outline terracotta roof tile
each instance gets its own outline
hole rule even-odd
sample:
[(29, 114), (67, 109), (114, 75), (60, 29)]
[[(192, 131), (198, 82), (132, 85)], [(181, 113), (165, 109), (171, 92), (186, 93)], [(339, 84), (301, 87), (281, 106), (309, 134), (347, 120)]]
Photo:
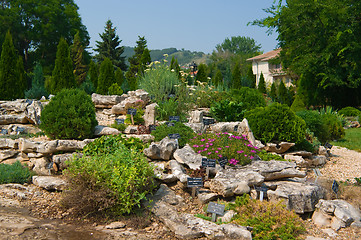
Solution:
[(271, 51), (257, 56), (247, 59), (247, 61), (267, 61), (274, 58), (278, 56), (281, 50), (281, 48), (276, 49)]

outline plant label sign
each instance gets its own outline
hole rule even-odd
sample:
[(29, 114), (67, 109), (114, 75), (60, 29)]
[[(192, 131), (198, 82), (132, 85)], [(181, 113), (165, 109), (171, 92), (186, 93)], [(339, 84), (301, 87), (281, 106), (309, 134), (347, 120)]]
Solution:
[(8, 130), (6, 129), (1, 129), (1, 132), (0, 133), (4, 135), (7, 135), (8, 134)]
[(218, 159), (218, 161), (221, 167), (224, 168), (225, 168), (225, 167), (228, 162), (228, 161), (227, 157), (222, 157)]
[(124, 119), (115, 119), (116, 123), (119, 125), (120, 124), (124, 124)]
[(235, 127), (234, 125), (234, 132), (237, 132), (239, 127), (237, 124)]
[(330, 144), (331, 143), (326, 142), (325, 144), (325, 148), (326, 148), (330, 149), (334, 146)]
[(156, 125), (149, 125), (149, 131), (151, 132), (155, 130), (156, 130)]
[(267, 186), (263, 185), (264, 186), (256, 187), (255, 186), (255, 190), (260, 193), (259, 194), (260, 201), (264, 201), (262, 200), (267, 197), (267, 190), (268, 190)]
[(131, 108), (130, 107), (127, 111), (127, 114), (134, 115), (132, 116), (136, 115), (137, 109)]
[(212, 159), (202, 158), (202, 165), (200, 166), (205, 167), (213, 167), (213, 169), (216, 165), (216, 159)]
[(19, 136), (20, 133), (24, 133), (25, 132), (25, 128), (21, 127), (17, 127), (16, 131)]
[(206, 118), (208, 119), (203, 119), (203, 124), (206, 125), (210, 125), (215, 123), (215, 120), (211, 118)]
[(187, 178), (187, 187), (203, 187), (203, 182), (201, 177), (189, 178), (191, 177)]
[(180, 139), (181, 138), (179, 133), (175, 133), (173, 134), (168, 134), (168, 137), (171, 139)]
[(170, 116), (169, 119), (169, 121), (173, 121), (180, 122), (180, 116)]
[(222, 216), (224, 215), (225, 205), (212, 202), (209, 202), (207, 210), (207, 212), (212, 213), (212, 221), (215, 222), (216, 222), (217, 215), (222, 215)]
[(206, 158), (202, 158), (201, 165), (203, 167), (208, 167), (208, 159)]
[(339, 185), (336, 180), (334, 180), (332, 185), (332, 189), (335, 194), (337, 194), (339, 189)]
[(173, 122), (166, 122), (166, 125), (169, 127), (174, 127), (175, 125), (175, 123)]

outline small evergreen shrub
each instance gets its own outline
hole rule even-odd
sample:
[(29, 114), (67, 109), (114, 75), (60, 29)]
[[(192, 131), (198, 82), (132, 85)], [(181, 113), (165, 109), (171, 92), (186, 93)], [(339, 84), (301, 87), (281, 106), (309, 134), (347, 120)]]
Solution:
[(88, 94), (90, 95), (95, 92), (96, 88), (95, 89), (93, 82), (89, 79), (91, 78), (86, 78), (84, 82), (81, 84), (79, 88), (82, 90), (83, 90)]
[[(70, 166), (66, 169), (65, 174), (70, 183), (70, 190), (66, 192), (61, 204), (67, 208), (73, 208), (76, 214), (81, 215), (90, 215), (96, 213), (105, 213), (113, 215), (121, 215), (128, 214), (141, 207), (140, 202), (145, 198), (146, 194), (151, 193), (154, 188), (153, 179), (154, 173), (147, 160), (142, 153), (128, 148), (123, 144), (117, 144), (117, 148), (113, 152), (106, 154), (95, 154), (91, 156), (84, 154), (83, 157), (75, 159), (67, 164)], [(102, 145), (107, 148), (106, 144)]]
[(338, 111), (338, 114), (341, 114), (345, 116), (351, 116), (356, 117), (361, 115), (361, 111), (353, 107), (345, 107)]
[(187, 120), (185, 112), (178, 108), (179, 103), (176, 99), (172, 98), (169, 99), (162, 102), (158, 103), (158, 106), (156, 106), (156, 112), (157, 112), (156, 116), (157, 120), (164, 121), (168, 120), (170, 116), (179, 116), (182, 122)]
[(306, 110), (306, 107), (302, 98), (303, 98), (302, 95), (298, 94), (296, 94), (296, 96), (290, 108), (295, 112)]
[(245, 87), (243, 87), (239, 89), (234, 89), (231, 91), (230, 98), (238, 102), (242, 102), (246, 110), (250, 110), (255, 108), (258, 107), (264, 107), (266, 106), (266, 102), (263, 95), (256, 89)]
[(155, 141), (160, 141), (164, 138), (168, 136), (168, 134), (176, 134), (176, 133), (180, 134), (180, 139), (178, 139), (179, 146), (183, 147), (189, 140), (193, 138), (195, 134), (193, 130), (189, 127), (180, 122), (174, 122), (174, 126), (168, 126), (167, 124), (163, 124), (159, 126), (157, 126), (156, 130), (152, 131), (151, 134), (155, 137)]
[(48, 94), (46, 90), (44, 85), (45, 83), (42, 67), (40, 63), (37, 63), (34, 70), (34, 75), (32, 79), (32, 86), (29, 90), (25, 91), (25, 97), (28, 99), (39, 99), (43, 96), (48, 96)]
[(226, 99), (219, 102), (216, 102), (211, 106), (210, 111), (212, 117), (221, 122), (242, 121), (244, 114), (246, 111), (242, 102), (238, 102), (232, 101)]
[(238, 213), (232, 218), (232, 222), (242, 226), (249, 226), (253, 228), (252, 233), (252, 239), (259, 240), (263, 240), (265, 239), (270, 240), (283, 239), (285, 240), (298, 239), (297, 237), (305, 231), (301, 218), (293, 211), (287, 210), (285, 205), (280, 202), (275, 202), (261, 201), (253, 199), (250, 199), (249, 195), (243, 194), (245, 195), (237, 197), (234, 204), (229, 204), (231, 209), (236, 211)]
[(33, 174), (27, 167), (22, 165), (19, 160), (12, 164), (0, 164), (0, 184), (15, 183), (23, 184), (31, 181)]
[(121, 88), (117, 83), (113, 83), (109, 88), (108, 91), (109, 95), (121, 95), (123, 94), (123, 90)]
[(267, 151), (263, 150), (261, 152), (260, 150), (257, 154), (260, 159), (264, 161), (269, 161), (274, 160), (281, 161), (285, 161), (285, 159), (280, 156), (276, 154), (268, 153)]
[(51, 100), (48, 105), (47, 104), (42, 112), (40, 120), (41, 120), (40, 129), (42, 129), (46, 135), (52, 139), (83, 139), (92, 137), (94, 129), (97, 124), (95, 113), (95, 108), (90, 96), (83, 91), (78, 89), (63, 89), (55, 96)]
[(116, 129), (120, 131), (121, 132), (122, 132), (126, 129), (127, 125), (125, 124), (118, 124), (117, 120), (116, 122), (115, 120), (114, 122), (111, 126), (111, 127)]
[[(143, 114), (144, 116), (144, 110), (140, 108), (136, 108), (137, 110), (135, 115), (133, 115), (133, 120), (135, 125), (138, 125), (144, 123)], [(125, 123), (128, 124), (132, 124), (131, 117), (131, 115), (129, 114), (126, 115)]]
[(296, 114), (304, 120), (309, 131), (313, 132), (315, 136), (316, 137), (323, 143), (324, 143), (331, 140), (331, 135), (324, 119), (320, 113), (318, 111), (304, 110), (305, 111), (300, 111), (296, 113)]
[(320, 112), (328, 132), (330, 133), (330, 139), (335, 140), (337, 140), (343, 138), (345, 135), (345, 131), (343, 127), (342, 121), (340, 120), (336, 114), (324, 113)]
[(297, 143), (303, 140), (305, 136), (306, 125), (303, 119), (299, 117), (292, 111), (291, 111), (287, 105), (276, 103), (274, 103), (266, 107), (259, 107), (245, 113), (245, 117), (248, 121), (251, 128), (256, 138), (260, 140), (265, 143), (272, 142), (279, 142), (284, 141)]
[(210, 134), (199, 134), (191, 139), (188, 144), (198, 153), (210, 159), (218, 159), (226, 156), (230, 165), (238, 165), (236, 164), (244, 165), (249, 164), (255, 156), (257, 152), (259, 152), (258, 148), (251, 145), (246, 136), (230, 135), (227, 133), (215, 133)]

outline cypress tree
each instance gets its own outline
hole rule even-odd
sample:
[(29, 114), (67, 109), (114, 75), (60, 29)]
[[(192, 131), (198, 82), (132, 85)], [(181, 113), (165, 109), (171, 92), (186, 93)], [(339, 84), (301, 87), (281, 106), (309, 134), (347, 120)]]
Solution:
[(18, 76), (16, 80), (15, 96), (13, 97), (18, 98), (24, 98), (26, 89), (27, 89), (27, 82), (25, 74), (24, 66), (22, 57), (20, 56), (19, 55), (16, 67), (18, 74)]
[(267, 93), (265, 84), (265, 80), (262, 72), (259, 79), (258, 89), (261, 93), (265, 94)]
[(236, 89), (240, 89), (242, 87), (241, 80), (241, 74), (240, 63), (238, 62), (237, 61), (233, 69), (232, 74), (232, 82), (231, 84), (232, 88)]
[(197, 75), (196, 76), (196, 80), (200, 81), (201, 82), (206, 82), (208, 81), (207, 76), (206, 70), (207, 66), (206, 65), (202, 63), (203, 64), (199, 64), (198, 69)]
[(83, 57), (84, 48), (81, 43), (80, 35), (78, 30), (74, 37), (73, 44), (70, 49), (70, 54), (72, 59), (75, 79), (78, 85), (80, 85), (84, 82), (86, 75), (86, 65), (82, 62), (84, 62)]
[(275, 82), (273, 82), (271, 86), (270, 95), (270, 96), (272, 100), (273, 101), (277, 101), (277, 91)]
[(120, 68), (117, 68), (116, 72), (115, 70), (115, 82), (119, 85), (117, 86), (121, 87), (124, 81), (124, 77), (123, 72)]
[(50, 93), (55, 94), (66, 87), (68, 89), (76, 87), (76, 84), (73, 72), (73, 64), (70, 56), (69, 47), (65, 39), (61, 38), (57, 47), (57, 51), (54, 70), (53, 69), (52, 77), (50, 85)]
[(217, 69), (216, 73), (212, 80), (213, 85), (217, 87), (218, 85), (222, 84), (223, 79), (221, 71), (218, 69)]
[(88, 75), (89, 75), (90, 80), (93, 84), (94, 88), (97, 89), (98, 79), (99, 72), (98, 71), (98, 66), (93, 62), (95, 61), (91, 61), (89, 65)]
[(256, 76), (257, 75), (253, 74), (252, 65), (249, 65), (247, 70), (247, 74), (246, 74), (249, 81), (250, 81), (251, 85), (250, 87), (252, 88), (256, 88)]
[(281, 80), (279, 85), (278, 92), (278, 96), (279, 102), (283, 104), (288, 104), (286, 105), (290, 106), (289, 95), (287, 88), (285, 86), (284, 82), (282, 81)]
[(105, 95), (108, 94), (109, 87), (114, 83), (115, 83), (115, 79), (114, 68), (110, 59), (109, 58), (105, 58), (100, 67), (98, 82), (97, 87), (97, 93)]
[(19, 75), (19, 69), (15, 66), (17, 66), (18, 57), (16, 54), (11, 35), (9, 30), (5, 35), (5, 39), (3, 43), (2, 48), (0, 62), (0, 99), (5, 100), (11, 100), (17, 97), (17, 88), (19, 84), (17, 83)]
[(29, 99), (39, 99), (43, 96), (47, 96), (48, 94), (44, 86), (44, 77), (42, 67), (40, 63), (38, 61), (34, 69), (34, 75), (32, 79), (32, 86), (29, 90), (25, 92), (25, 97)]

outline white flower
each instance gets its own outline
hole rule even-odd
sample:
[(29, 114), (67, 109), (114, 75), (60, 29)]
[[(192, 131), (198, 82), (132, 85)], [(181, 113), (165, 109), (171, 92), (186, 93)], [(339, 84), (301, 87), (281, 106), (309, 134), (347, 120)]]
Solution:
[(160, 64), (160, 62), (158, 61), (154, 61), (154, 64)]
[(212, 78), (208, 77), (206, 78), (209, 80)]
[(171, 69), (171, 72), (175, 72), (175, 70), (173, 69)]

